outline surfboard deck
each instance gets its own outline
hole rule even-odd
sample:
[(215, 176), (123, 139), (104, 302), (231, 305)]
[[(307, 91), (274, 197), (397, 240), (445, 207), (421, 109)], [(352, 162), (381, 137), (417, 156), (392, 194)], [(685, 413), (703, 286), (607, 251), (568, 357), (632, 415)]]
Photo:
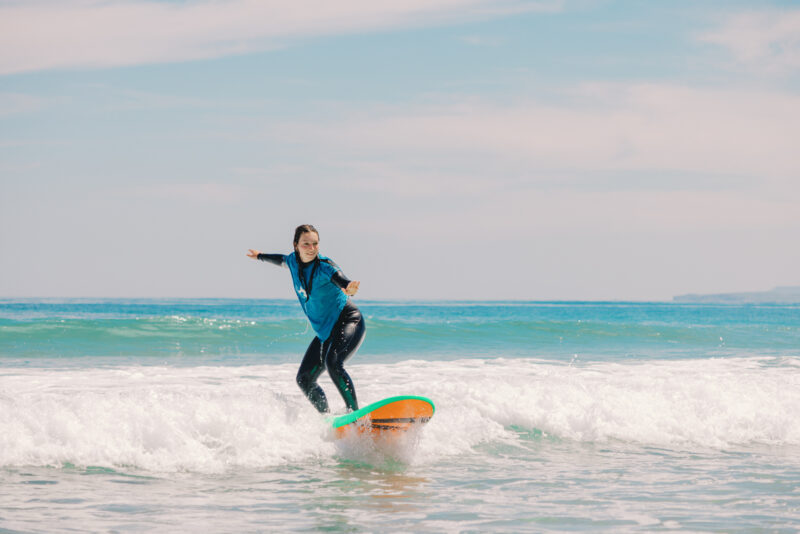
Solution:
[(434, 413), (435, 409), (433, 402), (428, 398), (419, 396), (395, 396), (378, 401), (353, 412), (332, 419), (331, 423), (337, 439), (342, 438), (353, 432), (360, 434), (368, 433), (373, 436), (383, 436), (401, 433), (420, 426), (430, 420)]

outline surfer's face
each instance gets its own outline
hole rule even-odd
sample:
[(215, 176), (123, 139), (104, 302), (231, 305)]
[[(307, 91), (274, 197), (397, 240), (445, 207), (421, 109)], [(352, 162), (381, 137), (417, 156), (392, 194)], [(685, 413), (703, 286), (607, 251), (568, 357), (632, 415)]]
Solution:
[(319, 238), (317, 234), (312, 232), (304, 232), (300, 237), (296, 245), (296, 249), (303, 263), (307, 263), (314, 260), (317, 257), (319, 249)]

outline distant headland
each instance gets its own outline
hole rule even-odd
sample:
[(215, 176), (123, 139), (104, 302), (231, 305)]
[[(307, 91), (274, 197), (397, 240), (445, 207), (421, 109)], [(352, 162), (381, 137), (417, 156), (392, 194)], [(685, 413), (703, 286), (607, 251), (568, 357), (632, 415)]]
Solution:
[(724, 293), (716, 294), (686, 294), (673, 297), (673, 302), (692, 303), (721, 303), (744, 304), (752, 303), (755, 304), (762, 303), (789, 304), (800, 303), (800, 286), (780, 286), (771, 290), (755, 292)]

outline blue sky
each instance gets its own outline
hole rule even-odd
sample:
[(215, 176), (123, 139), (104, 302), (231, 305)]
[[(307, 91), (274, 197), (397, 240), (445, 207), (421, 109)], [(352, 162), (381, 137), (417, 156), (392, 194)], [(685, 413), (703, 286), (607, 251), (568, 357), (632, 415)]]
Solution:
[(362, 283), (361, 298), (470, 299), (668, 299), (679, 293), (757, 290), (800, 283), (800, 6), (795, 2), (679, 2), (430, 0), (423, 2), (171, 2), (38, 0), (0, 3), (0, 296), (171, 297), (293, 297), (287, 274), (245, 258), (247, 248), (289, 253), (293, 227), (310, 221), (320, 229), (322, 250)]

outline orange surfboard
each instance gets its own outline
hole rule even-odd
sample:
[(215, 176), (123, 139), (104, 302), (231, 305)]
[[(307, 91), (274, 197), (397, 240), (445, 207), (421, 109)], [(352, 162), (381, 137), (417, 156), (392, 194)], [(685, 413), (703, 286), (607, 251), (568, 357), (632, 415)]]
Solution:
[(433, 402), (425, 397), (415, 396), (396, 396), (379, 401), (353, 412), (332, 419), (332, 426), (335, 432), (336, 438), (342, 438), (354, 431), (360, 434), (368, 433), (375, 437), (389, 434), (402, 433), (425, 423), (433, 416), (435, 409)]

